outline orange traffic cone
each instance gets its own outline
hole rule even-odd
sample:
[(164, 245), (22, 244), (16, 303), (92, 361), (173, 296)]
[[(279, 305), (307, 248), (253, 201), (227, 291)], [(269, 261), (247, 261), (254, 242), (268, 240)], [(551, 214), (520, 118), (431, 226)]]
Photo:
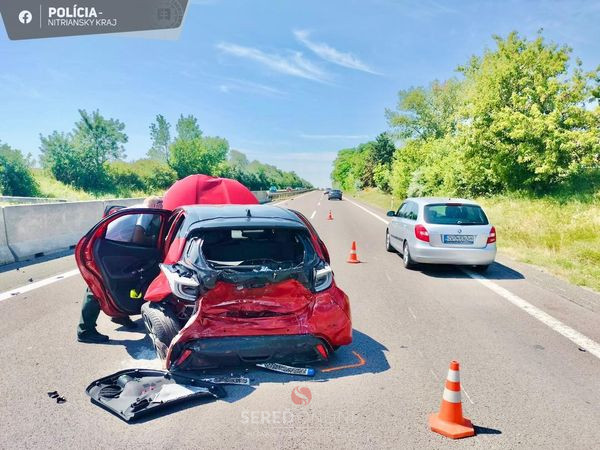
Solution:
[(330, 210), (328, 215), (327, 220), (333, 220), (333, 216), (331, 210)]
[(356, 242), (354, 241), (353, 240), (349, 257), (350, 258), (346, 261), (349, 263), (360, 263), (360, 262), (357, 256), (356, 247)]
[(453, 360), (450, 364), (440, 409), (439, 414), (431, 414), (429, 417), (429, 423), (431, 430), (450, 438), (455, 439), (467, 437), (475, 435), (474, 428), (470, 420), (463, 417), (462, 411), (460, 379), (459, 374), (459, 363)]

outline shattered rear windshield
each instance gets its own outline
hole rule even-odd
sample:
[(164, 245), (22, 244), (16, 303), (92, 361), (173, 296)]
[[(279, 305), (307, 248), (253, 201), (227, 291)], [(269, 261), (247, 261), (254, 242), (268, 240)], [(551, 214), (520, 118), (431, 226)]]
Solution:
[[(283, 269), (298, 266), (303, 262), (305, 254), (305, 247), (298, 230), (270, 228), (263, 228), (259, 229), (217, 229), (204, 231), (194, 247), (199, 247), (210, 267), (222, 269), (227, 268), (247, 268), (267, 270)], [(196, 264), (200, 255), (197, 251), (191, 256)]]

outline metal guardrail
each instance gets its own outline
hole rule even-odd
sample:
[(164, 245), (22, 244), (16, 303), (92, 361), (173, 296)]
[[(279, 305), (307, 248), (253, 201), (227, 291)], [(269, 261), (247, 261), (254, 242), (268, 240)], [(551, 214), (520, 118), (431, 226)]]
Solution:
[(271, 201), (288, 198), (307, 192), (314, 190), (312, 189), (301, 189), (303, 190), (281, 191), (273, 192), (269, 192), (267, 193)]

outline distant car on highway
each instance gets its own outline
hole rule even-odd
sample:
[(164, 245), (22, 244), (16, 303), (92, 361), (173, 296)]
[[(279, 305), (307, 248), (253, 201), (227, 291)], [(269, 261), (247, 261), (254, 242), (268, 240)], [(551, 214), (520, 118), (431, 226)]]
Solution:
[(341, 190), (333, 189), (328, 192), (328, 200), (336, 199), (338, 200), (342, 200), (342, 192)]
[(496, 254), (496, 229), (489, 222), (487, 217), (481, 206), (472, 200), (445, 198), (407, 198), (398, 209), (387, 213), (392, 219), (386, 231), (386, 249), (390, 252), (398, 251), (403, 257), (404, 266), (411, 269), (416, 263), (469, 265), (483, 271), (494, 262)]
[(277, 188), (276, 186), (270, 186), (269, 191), (269, 193), (276, 193), (278, 189)]
[(324, 191), (324, 195), (330, 194), (329, 193), (331, 190), (331, 188), (327, 187), (329, 188), (325, 188)]

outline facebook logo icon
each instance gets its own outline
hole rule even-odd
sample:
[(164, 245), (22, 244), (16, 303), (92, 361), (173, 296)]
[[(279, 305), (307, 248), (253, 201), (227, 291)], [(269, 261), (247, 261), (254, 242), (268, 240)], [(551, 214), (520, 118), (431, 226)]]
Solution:
[(24, 10), (20, 12), (18, 16), (19, 21), (23, 24), (27, 24), (31, 22), (33, 17), (32, 16), (31, 12), (27, 11), (28, 10)]

